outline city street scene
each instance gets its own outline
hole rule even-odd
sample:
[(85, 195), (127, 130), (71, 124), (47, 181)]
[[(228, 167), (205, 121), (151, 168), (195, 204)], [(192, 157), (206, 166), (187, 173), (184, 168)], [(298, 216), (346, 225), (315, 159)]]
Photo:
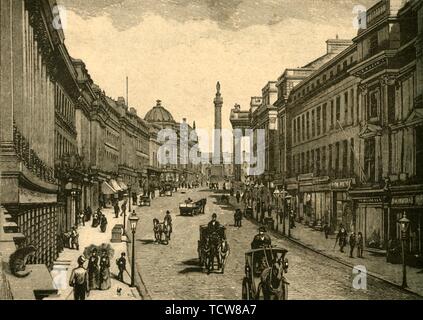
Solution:
[(364, 0), (360, 2), (329, 0), (155, 0), (0, 0), (0, 300), (111, 300), (115, 301), (164, 300), (422, 300), (423, 294), (423, 0)]

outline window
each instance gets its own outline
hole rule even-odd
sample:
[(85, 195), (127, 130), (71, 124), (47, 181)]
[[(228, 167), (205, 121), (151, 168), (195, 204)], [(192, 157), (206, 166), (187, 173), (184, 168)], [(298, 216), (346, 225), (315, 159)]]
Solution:
[(338, 141), (335, 145), (335, 174), (338, 176), (340, 172), (340, 167), (339, 169), (340, 161), (340, 144)]
[(368, 119), (376, 118), (378, 117), (378, 113), (380, 97), (380, 93), (378, 89), (377, 89), (370, 92), (368, 100)]
[(323, 116), (323, 134), (326, 133), (327, 129), (327, 103), (323, 104), (322, 110)]
[(310, 167), (310, 172), (315, 173), (315, 168), (316, 170), (315, 163), (315, 151), (313, 150), (312, 149), (310, 154), (311, 158)]
[(341, 112), (341, 99), (342, 98), (338, 97), (336, 99), (336, 121), (339, 122), (340, 122)]
[(328, 150), (329, 161), (328, 164), (328, 173), (331, 177), (332, 176), (333, 170), (333, 152), (332, 148), (333, 149), (332, 145), (329, 145)]
[(330, 71), (330, 78), (333, 78), (333, 71)]
[(423, 177), (423, 165), (421, 165), (423, 162), (423, 126), (419, 126), (415, 128), (416, 142), (416, 165), (417, 163), (416, 170), (416, 174), (417, 178), (422, 179)]
[(307, 112), (306, 117), (306, 137), (308, 141), (310, 138), (310, 114), (311, 113)]
[(316, 171), (315, 171), (318, 177), (320, 175), (321, 171), (321, 155), (320, 148), (319, 148), (317, 149), (316, 150), (316, 162), (315, 160), (316, 166)]
[(301, 118), (302, 126), (301, 125), (302, 131), (302, 141), (305, 141), (305, 115), (303, 114)]
[(301, 154), (301, 173), (304, 173), (305, 171), (305, 154), (303, 151)]
[(320, 105), (317, 109), (317, 135), (320, 136), (321, 132), (321, 109)]
[(349, 96), (348, 92), (345, 92), (344, 95), (344, 123), (347, 124), (349, 123), (348, 120), (349, 102)]
[(321, 160), (321, 174), (325, 175), (327, 174), (326, 161), (326, 149), (325, 145), (322, 149)]
[(364, 149), (364, 166), (365, 166), (364, 170), (368, 181), (374, 181), (375, 175), (375, 137), (368, 139), (365, 140)]
[(369, 55), (373, 55), (377, 53), (378, 49), (378, 35), (376, 31), (370, 38), (369, 41)]
[(297, 123), (295, 119), (294, 118), (293, 125), (293, 137), (294, 143), (296, 143), (297, 133)]
[(306, 154), (306, 164), (305, 173), (309, 173), (310, 171), (310, 151), (307, 151)]
[(343, 142), (343, 154), (342, 165), (342, 169), (343, 177), (347, 177), (348, 171), (348, 142), (349, 141), (345, 140)]
[(354, 138), (351, 138), (350, 143), (350, 147), (351, 151), (350, 156), (350, 176), (353, 177), (354, 177), (355, 169), (354, 171), (355, 162), (354, 145)]
[(354, 124), (354, 89), (351, 89), (351, 95), (350, 99), (351, 99), (350, 107), (351, 113), (350, 111), (351, 117), (351, 124)]
[(297, 166), (296, 155), (293, 155), (292, 158), (292, 163), (293, 175), (296, 176), (297, 174)]
[(332, 99), (331, 104), (331, 111), (330, 109), (331, 115), (331, 129), (335, 128), (334, 127), (334, 102)]
[(344, 61), (343, 64), (343, 69), (346, 70), (347, 68), (347, 61)]
[(301, 134), (300, 120), (301, 120), (299, 116), (297, 119), (297, 134), (298, 134), (297, 138), (297, 142), (299, 143), (301, 139), (301, 135), (300, 132)]
[(323, 81), (324, 83), (327, 79), (326, 73), (324, 76), (323, 74)]
[(339, 74), (341, 71), (341, 65), (337, 65), (337, 73)]
[(311, 129), (312, 133), (311, 132), (313, 138), (314, 136), (315, 138), (315, 110), (312, 110), (312, 131)]

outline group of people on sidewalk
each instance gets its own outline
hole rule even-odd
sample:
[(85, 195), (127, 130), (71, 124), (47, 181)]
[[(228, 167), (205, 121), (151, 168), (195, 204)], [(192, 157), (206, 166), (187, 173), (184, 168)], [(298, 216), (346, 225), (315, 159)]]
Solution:
[[(338, 243), (340, 250), (340, 252), (344, 253), (344, 249), (349, 243), (350, 249), (349, 254), (350, 258), (354, 258), (354, 250), (357, 249), (357, 258), (363, 258), (364, 241), (363, 236), (361, 232), (356, 233), (352, 232), (348, 235), (346, 228), (341, 224), (338, 232), (336, 237), (335, 248)], [(328, 240), (327, 232), (325, 230), (326, 238)], [(327, 225), (324, 226), (327, 227)]]
[[(98, 251), (95, 247), (91, 253), (90, 257), (88, 259), (88, 263), (87, 268), (83, 267), (87, 260), (82, 254), (78, 259), (78, 267), (73, 269), (69, 280), (69, 286), (73, 288), (74, 298), (76, 300), (85, 300), (89, 295), (92, 290), (109, 290), (111, 287), (111, 283), (110, 260), (108, 250), (102, 250), (101, 256), (98, 255)], [(123, 278), (124, 272), (128, 272), (126, 268), (126, 253), (122, 253), (120, 258), (116, 260), (116, 263), (119, 271), (117, 278), (120, 282), (125, 283)]]
[(101, 208), (98, 208), (96, 212), (94, 213), (91, 227), (93, 228), (97, 228), (99, 226), (102, 233), (105, 233), (107, 229), (108, 222), (107, 218), (103, 212), (102, 213)]

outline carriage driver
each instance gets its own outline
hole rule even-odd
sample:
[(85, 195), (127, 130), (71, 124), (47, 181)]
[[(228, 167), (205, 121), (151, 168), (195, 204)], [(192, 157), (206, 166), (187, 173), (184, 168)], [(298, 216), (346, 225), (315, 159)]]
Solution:
[[(251, 248), (253, 249), (267, 248), (271, 247), (271, 239), (266, 233), (266, 228), (264, 227), (260, 227), (259, 232), (254, 238), (251, 244)], [(256, 259), (254, 268), (256, 273), (259, 274), (268, 266), (268, 263), (266, 255), (268, 254), (266, 249), (266, 251), (258, 253), (257, 254), (257, 261)]]
[(266, 228), (264, 227), (260, 227), (259, 232), (254, 238), (251, 244), (251, 248), (253, 249), (257, 249), (265, 247), (270, 247), (271, 245), (271, 239), (266, 233)]
[(213, 234), (215, 232), (219, 232), (220, 226), (221, 226), (219, 222), (217, 220), (217, 214), (213, 212), (212, 219), (208, 224), (208, 230), (209, 234)]

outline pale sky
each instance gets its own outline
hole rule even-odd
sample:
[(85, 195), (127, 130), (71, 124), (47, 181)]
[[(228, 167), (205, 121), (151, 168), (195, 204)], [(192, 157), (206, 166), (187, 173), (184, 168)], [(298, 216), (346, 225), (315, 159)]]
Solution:
[(238, 102), (244, 110), (248, 108), (251, 96), (261, 95), (261, 90), (268, 81), (276, 80), (285, 68), (301, 66), (325, 53), (325, 41), (338, 35), (342, 38), (351, 38), (357, 33), (353, 26), (354, 6), (361, 5), (369, 7), (377, 1), (369, 0), (357, 2), (350, 0), (177, 0), (57, 0), (65, 9), (66, 17), (62, 16), (67, 47), (71, 55), (84, 61), (94, 81), (111, 97), (125, 96), (125, 77), (129, 75), (130, 83), (129, 105), (137, 109), (139, 115), (143, 117), (159, 98), (178, 122), (185, 116), (191, 124), (195, 119), (198, 128), (212, 129), (214, 117), (213, 102), (217, 81), (221, 82), (221, 90), (224, 101), (223, 116), (223, 126), (230, 128), (229, 117), (230, 109)]

